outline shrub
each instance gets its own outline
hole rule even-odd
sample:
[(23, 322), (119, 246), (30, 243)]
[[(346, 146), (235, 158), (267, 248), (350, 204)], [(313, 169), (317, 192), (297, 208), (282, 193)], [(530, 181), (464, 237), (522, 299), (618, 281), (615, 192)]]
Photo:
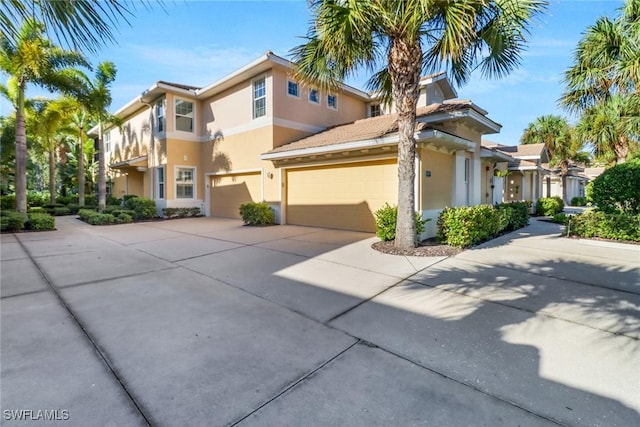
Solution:
[(563, 213), (559, 213), (552, 216), (552, 222), (560, 224), (567, 224), (569, 220), (570, 217)]
[(41, 207), (48, 203), (49, 201), (49, 197), (48, 193), (28, 193), (27, 196), (27, 205), (30, 207)]
[(28, 215), (28, 219), (25, 224), (25, 228), (30, 230), (39, 231), (55, 230), (55, 218), (51, 215), (44, 213), (31, 213)]
[(82, 221), (88, 222), (88, 219), (93, 216), (98, 214), (95, 210), (91, 209), (85, 209), (79, 209), (78, 213), (79, 217)]
[(106, 195), (106, 205), (116, 205), (121, 206), (122, 204), (122, 199), (114, 197), (115, 196), (110, 195)]
[[(395, 239), (397, 220), (397, 206), (390, 206), (387, 202), (385, 205), (375, 212), (376, 234), (382, 241), (390, 241)], [(430, 221), (430, 219), (422, 219), (421, 213), (417, 212), (415, 214), (415, 221), (416, 237), (419, 237), (424, 231), (426, 222)]]
[(133, 210), (123, 209), (119, 209), (107, 213), (110, 213), (117, 217), (124, 214), (124, 215), (128, 215), (132, 217), (132, 219), (135, 215), (135, 211)]
[(501, 215), (500, 224), (500, 231), (506, 230), (507, 231), (513, 231), (526, 226), (529, 222), (529, 210), (532, 202), (512, 202), (510, 203), (503, 203), (496, 206)]
[(540, 216), (551, 216), (555, 214), (563, 211), (564, 207), (564, 203), (562, 199), (557, 196), (546, 198), (541, 198), (537, 200), (536, 207), (536, 214)]
[(115, 216), (115, 223), (120, 224), (128, 223), (132, 223), (133, 221), (133, 216), (129, 214), (121, 212), (119, 215)]
[(96, 214), (90, 216), (86, 221), (88, 223), (92, 225), (104, 225), (111, 224), (115, 223), (115, 218), (112, 214), (108, 214), (94, 213)]
[(586, 206), (587, 202), (587, 201), (586, 197), (578, 196), (572, 198), (570, 204), (572, 206)]
[(462, 247), (467, 247), (487, 240), (497, 235), (501, 230), (501, 217), (502, 215), (498, 209), (490, 205), (479, 205), (467, 207), (445, 208), (441, 213), (438, 219), (438, 239), (443, 242), (451, 246)]
[(5, 195), (0, 197), (0, 209), (3, 210), (14, 210), (16, 206), (16, 199), (14, 194), (10, 194), (12, 195)]
[(73, 197), (74, 196), (57, 196), (55, 199), (56, 203), (59, 204), (67, 205), (71, 203), (77, 203), (79, 197), (75, 196), (75, 201)]
[(71, 214), (71, 210), (69, 208), (65, 207), (54, 207), (54, 208), (50, 210), (50, 213), (55, 216), (60, 216), (69, 215)]
[(138, 221), (141, 220), (151, 219), (156, 217), (156, 208), (155, 201), (149, 198), (137, 197), (136, 196), (130, 197), (125, 196), (124, 203), (124, 208), (135, 211), (134, 219)]
[(110, 205), (106, 205), (104, 210), (103, 213), (113, 213), (113, 212), (118, 210), (122, 210), (122, 206), (113, 204), (115, 205), (108, 204)]
[(3, 209), (0, 213), (0, 230), (8, 232), (16, 232), (22, 230), (27, 219), (27, 216), (14, 210), (5, 210)]
[(269, 205), (265, 202), (252, 202), (240, 205), (240, 214), (244, 223), (250, 225), (264, 225), (275, 224), (275, 214)]
[(640, 178), (640, 159), (633, 159), (629, 161), (615, 166), (607, 170), (600, 175), (593, 181), (592, 196), (593, 201), (601, 211), (608, 213), (626, 213), (635, 215), (640, 214)]
[(98, 201), (97, 196), (96, 194), (88, 194), (90, 195), (85, 195), (85, 206), (96, 206), (98, 205)]
[(163, 208), (163, 216), (170, 219), (173, 218), (180, 218), (191, 217), (200, 215), (200, 207), (190, 207), (188, 208)]
[(623, 240), (640, 242), (640, 215), (626, 214), (611, 214), (596, 210), (589, 210), (582, 214), (573, 216), (567, 226), (566, 232), (570, 235), (589, 238), (594, 237), (617, 240)]
[(73, 215), (77, 214), (80, 208), (80, 205), (71, 203), (66, 206), (69, 210), (71, 212), (69, 213)]

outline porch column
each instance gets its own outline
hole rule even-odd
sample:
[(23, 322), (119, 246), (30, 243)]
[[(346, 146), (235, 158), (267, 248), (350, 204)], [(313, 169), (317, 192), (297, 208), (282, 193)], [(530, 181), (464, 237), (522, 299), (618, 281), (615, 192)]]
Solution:
[(452, 205), (455, 206), (464, 206), (466, 201), (466, 194), (467, 190), (465, 180), (465, 151), (456, 151), (454, 162)]
[(483, 198), (481, 181), (482, 179), (482, 165), (480, 149), (480, 145), (478, 142), (474, 150), (472, 159), (470, 163), (470, 169), (469, 196), (468, 205), (478, 205), (482, 203), (482, 198)]

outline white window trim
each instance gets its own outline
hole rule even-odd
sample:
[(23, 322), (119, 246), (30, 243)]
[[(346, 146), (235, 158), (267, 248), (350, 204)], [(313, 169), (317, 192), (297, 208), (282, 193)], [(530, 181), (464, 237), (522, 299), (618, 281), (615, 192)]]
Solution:
[[(166, 199), (167, 189), (167, 180), (166, 167), (167, 166), (163, 165), (157, 167), (155, 176), (156, 180), (156, 195), (158, 200), (164, 200)], [(164, 169), (163, 175), (163, 179), (162, 183), (164, 187), (163, 196), (164, 197), (160, 197), (160, 185), (161, 183), (158, 177), (158, 170), (161, 170), (159, 169)]]
[[(269, 111), (268, 105), (269, 93), (267, 81), (267, 75), (263, 74), (251, 80), (251, 114), (252, 120), (257, 120), (266, 117), (268, 117)], [(256, 117), (255, 112), (255, 104), (256, 100), (255, 95), (255, 83), (261, 80), (264, 81), (265, 89), (265, 93), (264, 97), (265, 101), (265, 114), (261, 116)]]
[[(197, 167), (189, 165), (174, 165), (173, 184), (174, 182), (174, 200), (187, 201), (193, 201), (197, 200)], [(177, 188), (178, 184), (177, 179), (177, 169), (193, 169), (193, 198), (181, 198), (177, 197)], [(166, 183), (165, 185), (165, 192), (166, 190)], [(166, 182), (166, 176), (165, 179)]]
[[(339, 105), (338, 100), (338, 96), (335, 94), (328, 93), (327, 96), (327, 108), (333, 111), (338, 111)], [(331, 106), (329, 103), (329, 96), (333, 96), (335, 99), (335, 106)]]
[[(309, 103), (313, 105), (317, 105), (317, 106), (321, 105), (321, 102), (322, 98), (320, 90), (314, 88), (310, 88), (308, 94), (307, 98)], [(316, 102), (311, 100), (311, 94), (314, 90), (316, 91), (318, 96), (317, 97), (318, 101)]]
[[(154, 107), (155, 119), (155, 130), (161, 134), (167, 132), (167, 124), (166, 115), (167, 111), (166, 104), (166, 98), (162, 98), (161, 100), (157, 100)], [(161, 116), (158, 115), (158, 105), (161, 104), (162, 108), (163, 115)], [(162, 118), (163, 129), (160, 131), (160, 118)], [(194, 113), (195, 116), (195, 110)]]
[[(301, 99), (301, 84), (293, 80), (287, 79), (286, 88), (285, 88), (287, 96), (296, 99)], [(289, 93), (289, 83), (293, 83), (297, 85), (298, 89), (298, 95), (293, 95)]]
[(111, 131), (109, 130), (103, 132), (103, 141), (105, 152), (107, 153), (111, 152)]
[[(184, 134), (191, 134), (195, 135), (196, 123), (196, 101), (186, 98), (179, 97), (175, 97), (173, 105), (174, 129), (175, 132), (180, 132)], [(192, 104), (192, 115), (193, 113), (192, 122), (192, 130), (190, 131), (181, 130), (177, 129), (177, 110), (176, 106), (178, 101), (188, 102)], [(166, 110), (165, 112), (165, 118), (166, 116)], [(166, 125), (165, 128), (166, 130)]]

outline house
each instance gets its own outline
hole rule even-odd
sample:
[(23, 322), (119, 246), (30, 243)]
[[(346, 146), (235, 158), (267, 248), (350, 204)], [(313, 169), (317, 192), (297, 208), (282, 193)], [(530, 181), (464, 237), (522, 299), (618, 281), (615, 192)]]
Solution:
[[(393, 105), (385, 109), (376, 96), (343, 84), (335, 92), (327, 93), (301, 84), (292, 78), (293, 64), (271, 52), (267, 52), (255, 61), (216, 82), (202, 88), (160, 81), (115, 112), (125, 122), (120, 128), (110, 128), (104, 136), (110, 172), (110, 191), (116, 196), (135, 194), (155, 199), (158, 208), (199, 206), (207, 216), (238, 218), (240, 204), (252, 201), (267, 201), (276, 212), (279, 223), (327, 227), (370, 232), (375, 230), (374, 212), (386, 203), (397, 204), (397, 117)], [(482, 156), (481, 141), (483, 135), (499, 132), (501, 126), (487, 117), (487, 112), (469, 101), (458, 99), (445, 74), (439, 73), (421, 79), (415, 138), (417, 145), (416, 178), (416, 208), (426, 218), (435, 218), (445, 206), (475, 205), (486, 201), (487, 185), (483, 163), (507, 159), (496, 151), (491, 159)], [(435, 236), (435, 221), (430, 221), (426, 235)]]
[(548, 151), (545, 144), (526, 144), (514, 146), (507, 146), (484, 140), (482, 145), (487, 148), (492, 148), (511, 157), (507, 165), (508, 173), (504, 180), (504, 195), (503, 199), (505, 202), (518, 201), (529, 201), (534, 204), (541, 197), (548, 197), (551, 191), (549, 176), (550, 172), (548, 168), (549, 156)]
[[(573, 163), (569, 165), (568, 173), (565, 178), (564, 182), (566, 185), (566, 192), (564, 202), (568, 205), (574, 197), (585, 197), (585, 187), (590, 179), (585, 173), (585, 168), (579, 165)], [(563, 181), (560, 168), (555, 168), (547, 166), (550, 170), (550, 175), (549, 180), (550, 184), (550, 196), (563, 198)]]

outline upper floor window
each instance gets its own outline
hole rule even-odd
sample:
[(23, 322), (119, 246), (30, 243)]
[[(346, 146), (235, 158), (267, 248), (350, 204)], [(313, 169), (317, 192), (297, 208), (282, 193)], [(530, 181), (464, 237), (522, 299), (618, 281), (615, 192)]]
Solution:
[(193, 121), (194, 117), (193, 110), (193, 103), (188, 101), (181, 100), (177, 99), (175, 103), (175, 124), (176, 130), (188, 132), (193, 132)]
[(266, 87), (265, 78), (258, 80), (254, 81), (253, 86), (253, 117), (256, 118), (261, 117), (266, 115)]
[(103, 136), (104, 142), (104, 146), (105, 152), (110, 152), (111, 150), (111, 132), (109, 131), (104, 131)]
[(298, 98), (300, 97), (299, 92), (299, 84), (295, 82), (291, 81), (288, 81), (287, 86), (287, 94), (294, 97)]
[(380, 104), (372, 104), (374, 105), (370, 105), (370, 117), (376, 117), (381, 115), (381, 109)]
[(313, 103), (319, 104), (320, 102), (319, 93), (317, 89), (310, 89), (309, 94), (309, 101)]
[(337, 97), (338, 96), (329, 94), (328, 96), (327, 94), (327, 103), (328, 107), (337, 110), (338, 108)]
[(164, 105), (164, 100), (159, 100), (156, 104), (156, 127), (158, 132), (163, 132), (165, 129)]

